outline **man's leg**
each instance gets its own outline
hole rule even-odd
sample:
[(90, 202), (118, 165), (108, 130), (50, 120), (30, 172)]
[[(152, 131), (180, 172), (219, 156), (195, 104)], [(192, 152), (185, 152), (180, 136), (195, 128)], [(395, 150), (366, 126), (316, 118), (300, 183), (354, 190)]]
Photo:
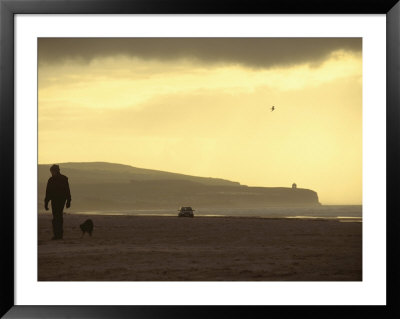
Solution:
[(56, 216), (55, 215), (56, 225), (56, 236), (58, 239), (62, 239), (63, 237), (63, 212), (62, 210), (58, 210)]
[(65, 201), (54, 201), (54, 204), (52, 201), (53, 221), (53, 228), (54, 238), (57, 239), (62, 239), (63, 237), (63, 210), (65, 203)]
[(52, 221), (53, 235), (52, 239), (56, 239), (57, 237), (57, 230), (56, 219), (57, 219), (55, 211), (52, 208), (52, 213), (53, 217)]

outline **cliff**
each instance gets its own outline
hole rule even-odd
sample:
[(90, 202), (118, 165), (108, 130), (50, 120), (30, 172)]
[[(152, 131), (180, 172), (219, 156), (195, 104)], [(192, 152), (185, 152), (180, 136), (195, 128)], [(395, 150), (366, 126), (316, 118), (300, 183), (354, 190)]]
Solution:
[[(296, 189), (280, 187), (250, 187), (224, 179), (199, 177), (153, 170), (137, 168), (126, 165), (97, 162), (93, 163), (60, 163), (61, 173), (69, 177), (73, 209), (81, 211), (90, 210), (166, 209), (176, 209), (182, 206), (192, 206), (196, 208), (249, 208), (273, 206), (292, 206), (319, 205), (317, 193), (311, 190), (298, 188)], [(49, 169), (50, 165), (38, 165), (38, 195), (39, 209), (42, 210), (46, 184), (50, 174)]]

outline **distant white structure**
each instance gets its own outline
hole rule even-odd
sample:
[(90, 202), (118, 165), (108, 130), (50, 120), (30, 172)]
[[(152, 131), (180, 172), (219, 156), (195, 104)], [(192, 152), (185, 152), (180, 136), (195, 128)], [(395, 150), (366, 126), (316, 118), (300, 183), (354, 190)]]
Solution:
[(297, 184), (295, 183), (292, 184), (292, 189), (297, 189)]

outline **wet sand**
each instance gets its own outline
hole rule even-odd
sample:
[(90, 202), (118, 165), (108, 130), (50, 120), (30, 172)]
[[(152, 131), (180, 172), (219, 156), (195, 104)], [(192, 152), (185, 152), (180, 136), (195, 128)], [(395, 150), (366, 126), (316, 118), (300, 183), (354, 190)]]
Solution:
[[(51, 214), (39, 214), (38, 223), (38, 281), (45, 281), (358, 281), (362, 280), (362, 222), (343, 222), (335, 220), (309, 219), (285, 219), (222, 217), (204, 217), (184, 218), (160, 216), (92, 216), (64, 214), (64, 240), (52, 241)], [(82, 239), (79, 225), (89, 217), (94, 223), (93, 236), (85, 235)]]

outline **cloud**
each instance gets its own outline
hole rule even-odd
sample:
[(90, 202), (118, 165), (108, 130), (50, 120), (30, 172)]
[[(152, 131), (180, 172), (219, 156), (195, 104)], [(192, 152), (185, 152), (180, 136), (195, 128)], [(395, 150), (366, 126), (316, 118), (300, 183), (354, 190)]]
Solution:
[(115, 59), (98, 59), (88, 65), (66, 65), (41, 68), (39, 75), (39, 97), (40, 105), (47, 103), (57, 106), (63, 101), (67, 101), (72, 104), (90, 107), (97, 109), (129, 107), (139, 109), (148, 101), (158, 97), (196, 92), (215, 90), (221, 93), (227, 93), (235, 95), (245, 92), (251, 93), (258, 87), (263, 86), (283, 92), (313, 86), (347, 77), (357, 77), (361, 80), (362, 62), (357, 56), (350, 54), (338, 54), (316, 67), (312, 68), (306, 65), (301, 65), (293, 67), (268, 69), (250, 69), (237, 65), (227, 66), (201, 67), (197, 65), (181, 63), (176, 61), (168, 63), (150, 62), (127, 58)]
[(38, 41), (39, 65), (76, 62), (77, 63), (88, 63), (97, 58), (125, 56), (149, 60), (172, 61), (182, 59), (189, 59), (205, 64), (238, 64), (253, 68), (264, 68), (288, 66), (299, 64), (319, 64), (334, 52), (340, 50), (349, 51), (361, 54), (362, 38), (40, 38)]
[[(73, 136), (93, 135), (98, 138), (98, 143), (102, 143), (104, 137), (122, 138), (131, 137), (142, 137), (179, 139), (184, 136), (188, 138), (235, 139), (256, 139), (259, 132), (269, 131), (267, 136), (281, 140), (287, 136), (294, 138), (315, 128), (322, 131), (328, 129), (337, 134), (343, 134), (336, 127), (346, 128), (345, 132), (351, 131), (355, 121), (361, 119), (361, 85), (351, 77), (330, 82), (321, 83), (320, 85), (283, 92), (266, 86), (260, 86), (251, 91), (241, 91), (233, 92), (210, 89), (166, 94), (155, 97), (145, 102), (140, 108), (133, 107), (117, 108), (100, 108), (86, 107), (67, 100), (61, 101), (40, 102), (39, 130), (45, 135), (50, 134)], [(278, 105), (279, 110), (272, 115), (270, 109), (273, 104)], [(60, 123), (64, 129), (60, 133)], [(277, 116), (285, 119), (275, 120)], [(339, 117), (340, 121), (333, 121)]]

